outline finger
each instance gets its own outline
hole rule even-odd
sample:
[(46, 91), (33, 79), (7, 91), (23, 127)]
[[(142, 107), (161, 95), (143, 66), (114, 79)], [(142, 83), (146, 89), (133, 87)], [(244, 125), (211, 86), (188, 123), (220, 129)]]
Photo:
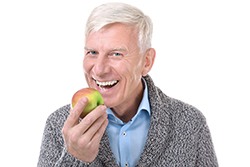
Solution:
[(94, 135), (91, 141), (92, 144), (92, 142), (95, 143), (99, 143), (107, 127), (108, 123), (108, 119), (106, 119), (98, 130)]
[[(102, 105), (99, 106), (88, 114), (77, 126), (78, 130), (82, 132), (82, 134), (87, 132), (90, 129), (92, 129), (92, 131), (96, 131), (96, 124), (93, 128), (92, 126), (96, 121), (99, 122), (103, 119), (107, 118), (106, 110), (106, 106)], [(88, 133), (88, 135), (93, 135), (93, 133)], [(99, 118), (101, 118), (102, 116), (103, 118), (99, 120)]]
[(70, 110), (70, 113), (66, 121), (65, 122), (64, 127), (66, 128), (70, 128), (76, 125), (77, 123), (78, 125), (79, 119), (79, 118), (83, 110), (87, 104), (88, 103), (88, 99), (85, 97), (84, 97), (80, 99), (77, 103), (74, 108)]
[(88, 129), (87, 130), (84, 135), (86, 136), (86, 139), (91, 140), (92, 140), (93, 137), (102, 126), (103, 124), (107, 119), (107, 115), (106, 113), (102, 115), (91, 125), (92, 126)]
[(92, 137), (92, 138), (87, 139), (87, 138), (82, 136), (82, 138), (80, 140), (81, 143), (84, 143), (84, 145), (87, 145), (88, 149), (91, 150), (95, 150), (99, 148), (100, 142), (103, 135), (105, 131), (108, 124), (108, 120), (107, 117), (96, 132)]

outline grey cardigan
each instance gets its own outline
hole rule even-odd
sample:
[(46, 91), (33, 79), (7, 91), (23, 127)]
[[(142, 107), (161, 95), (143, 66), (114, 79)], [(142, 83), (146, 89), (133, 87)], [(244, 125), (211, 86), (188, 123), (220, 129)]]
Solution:
[[(148, 75), (145, 78), (148, 86), (150, 107), (151, 107), (151, 118), (150, 127), (145, 147), (137, 166), (142, 167), (217, 167), (218, 165), (210, 133), (205, 118), (202, 113), (192, 106), (167, 96), (158, 88), (154, 84), (152, 80)], [(117, 165), (109, 144), (108, 135), (105, 133), (101, 141), (98, 155), (94, 162), (87, 164), (71, 156), (64, 147), (64, 143), (61, 130), (70, 110), (70, 105), (66, 105), (51, 114), (47, 119), (44, 131), (38, 163), (37, 167), (83, 167), (87, 166), (96, 167), (117, 167)]]

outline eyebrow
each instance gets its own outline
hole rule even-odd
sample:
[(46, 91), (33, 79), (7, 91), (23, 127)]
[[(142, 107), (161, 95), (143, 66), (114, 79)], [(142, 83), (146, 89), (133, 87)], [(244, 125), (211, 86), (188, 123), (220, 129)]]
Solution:
[(85, 47), (84, 47), (84, 50), (94, 50), (96, 49), (92, 49)]
[[(117, 47), (119, 48), (115, 48), (108, 50), (108, 52), (117, 51), (124, 51), (122, 52), (126, 51), (124, 52), (130, 52), (126, 49), (121, 47)], [(95, 50), (97, 49), (93, 49), (85, 47), (84, 46), (84, 50), (88, 50), (87, 51), (91, 50)]]
[(114, 48), (109, 51), (123, 51), (124, 53), (124, 51), (128, 52), (128, 50), (124, 48)]

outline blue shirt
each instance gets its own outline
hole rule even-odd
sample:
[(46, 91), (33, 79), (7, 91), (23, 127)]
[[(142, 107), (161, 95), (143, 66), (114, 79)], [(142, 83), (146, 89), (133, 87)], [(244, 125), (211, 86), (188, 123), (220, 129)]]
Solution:
[(115, 116), (110, 108), (107, 109), (108, 118), (109, 122), (107, 129), (107, 131), (109, 138), (111, 149), (115, 156), (118, 165), (122, 167), (134, 167), (138, 162), (145, 145), (150, 124), (150, 107), (148, 97), (148, 89), (146, 84), (144, 80), (144, 90), (143, 97), (136, 114), (129, 122), (125, 123)]

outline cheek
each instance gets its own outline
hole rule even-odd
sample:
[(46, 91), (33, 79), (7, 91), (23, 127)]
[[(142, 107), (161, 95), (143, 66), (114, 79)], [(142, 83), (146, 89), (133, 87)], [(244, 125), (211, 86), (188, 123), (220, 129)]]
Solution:
[(141, 77), (141, 75), (140, 68), (136, 66), (119, 66), (118, 71), (119, 69), (119, 74), (123, 76), (122, 77), (126, 80), (127, 85), (128, 84), (127, 86), (131, 87), (131, 83), (133, 85), (139, 81), (140, 81)]
[(83, 69), (85, 73), (89, 73), (90, 69), (91, 69), (91, 65), (87, 59), (84, 59), (83, 62)]
[(92, 64), (87, 63), (89, 62), (84, 59), (83, 62), (83, 66), (84, 76), (86, 81), (88, 85), (89, 86), (90, 86), (92, 81), (90, 77), (91, 65)]
[(130, 69), (129, 70), (131, 71), (131, 75), (132, 75), (137, 78), (137, 77), (141, 77), (142, 76), (143, 66), (141, 61), (136, 61), (137, 63), (136, 64), (132, 64)]
[(120, 75), (124, 77), (132, 74), (130, 73), (133, 73), (133, 67), (131, 67), (128, 63), (122, 62), (120, 62), (116, 63), (118, 62), (112, 64), (112, 68), (115, 69), (116, 72)]
[(114, 65), (113, 65), (117, 70), (121, 74), (128, 77), (131, 77), (131, 79), (135, 79), (139, 77), (141, 77), (142, 71), (142, 62), (138, 60), (125, 60), (127, 61), (123, 61), (119, 63), (117, 63)]

